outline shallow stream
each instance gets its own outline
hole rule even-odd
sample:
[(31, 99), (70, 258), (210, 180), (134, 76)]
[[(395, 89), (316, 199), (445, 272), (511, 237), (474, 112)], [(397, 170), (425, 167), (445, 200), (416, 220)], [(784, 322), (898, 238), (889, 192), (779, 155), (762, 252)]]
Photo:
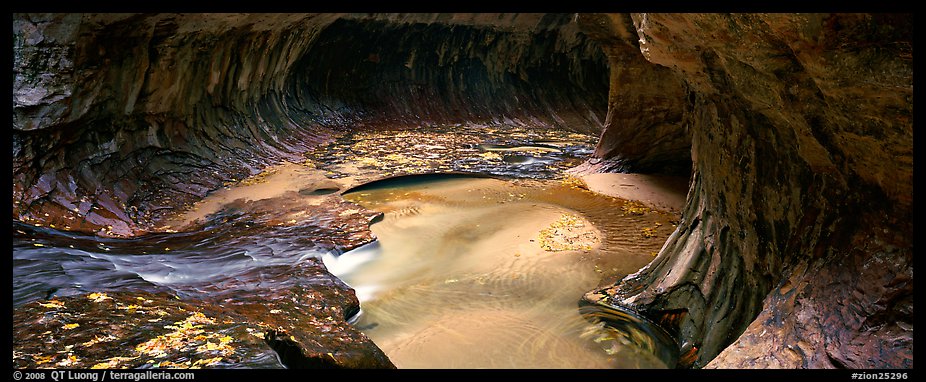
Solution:
[[(578, 302), (583, 293), (629, 274), (650, 262), (672, 229), (674, 215), (648, 209), (642, 205), (590, 192), (563, 173), (590, 153), (594, 137), (553, 131), (454, 126), (432, 131), (378, 131), (344, 134), (335, 141), (306, 154), (304, 162), (275, 165), (250, 178), (236, 181), (164, 222), (155, 233), (132, 239), (104, 238), (13, 221), (13, 307), (31, 301), (91, 292), (122, 291), (168, 292), (182, 299), (222, 299), (320, 282), (311, 270), (323, 265), (356, 290), (362, 309), (354, 325), (368, 335), (399, 368), (655, 368), (673, 362), (657, 350), (641, 348), (603, 324), (596, 314), (580, 313)], [(402, 175), (451, 172), (456, 175)]]

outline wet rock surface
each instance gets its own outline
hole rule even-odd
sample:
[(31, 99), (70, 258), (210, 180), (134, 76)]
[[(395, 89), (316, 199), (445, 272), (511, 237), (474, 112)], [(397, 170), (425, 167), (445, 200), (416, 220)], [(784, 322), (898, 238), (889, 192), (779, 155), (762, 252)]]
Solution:
[(17, 367), (121, 368), (148, 367), (289, 367), (388, 368), (394, 366), (369, 339), (346, 322), (361, 309), (353, 290), (328, 272), (320, 259), (320, 253), (343, 251), (371, 242), (374, 238), (367, 224), (378, 215), (332, 195), (302, 196), (291, 190), (279, 197), (253, 201), (234, 200), (188, 231), (146, 235), (135, 239), (106, 238), (14, 223), (14, 362)]
[(352, 293), (346, 290), (293, 289), (274, 298), (258, 296), (228, 305), (219, 301), (188, 301), (169, 294), (131, 293), (122, 292), (89, 294), (32, 302), (14, 310), (13, 368), (64, 368), (77, 369), (156, 368), (291, 368), (316, 367), (335, 368), (350, 367), (371, 368), (394, 367), (371, 341), (347, 324), (345, 313), (355, 313), (359, 308)]
[(97, 293), (30, 303), (14, 311), (14, 347), (13, 362), (14, 368), (120, 368), (165, 367), (196, 368), (245, 366), (250, 367), (284, 367), (264, 340), (265, 328), (239, 321), (225, 314), (217, 321), (215, 316), (205, 314), (203, 308), (176, 300), (173, 295), (138, 293)]
[(350, 183), (363, 183), (387, 177), (428, 173), (443, 173), (458, 172), (515, 178), (544, 179), (558, 179), (566, 177), (565, 170), (579, 164), (592, 152), (595, 136), (552, 129), (532, 129), (516, 126), (454, 125), (411, 129), (380, 129), (348, 133), (339, 137), (333, 142), (306, 153), (306, 157), (329, 177), (335, 179), (350, 177)]

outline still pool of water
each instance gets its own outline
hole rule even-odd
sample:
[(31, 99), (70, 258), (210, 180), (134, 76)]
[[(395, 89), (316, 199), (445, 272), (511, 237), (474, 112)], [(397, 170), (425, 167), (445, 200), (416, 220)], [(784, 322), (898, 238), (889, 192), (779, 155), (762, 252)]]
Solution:
[(585, 292), (596, 287), (607, 274), (617, 277), (637, 270), (653, 258), (647, 255), (662, 242), (642, 240), (639, 229), (668, 219), (659, 214), (637, 215), (622, 213), (623, 201), (550, 181), (515, 182), (481, 178), (430, 179), (419, 182), (388, 183), (345, 194), (345, 198), (367, 208), (384, 212), (384, 219), (371, 227), (379, 241), (339, 256), (327, 255), (323, 258), (328, 269), (357, 290), (363, 312), (355, 325), (367, 334), (399, 368), (661, 368), (666, 366), (656, 357), (621, 340), (600, 323), (591, 322), (578, 313), (577, 300)]

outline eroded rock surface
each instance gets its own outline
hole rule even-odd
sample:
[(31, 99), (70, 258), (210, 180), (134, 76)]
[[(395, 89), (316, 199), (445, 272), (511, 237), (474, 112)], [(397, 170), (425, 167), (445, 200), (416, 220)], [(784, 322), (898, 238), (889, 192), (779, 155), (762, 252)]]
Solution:
[(512, 15), (166, 14), (17, 14), (14, 18), (13, 219), (111, 236), (132, 236), (152, 230), (153, 224), (178, 207), (195, 201), (228, 182), (241, 179), (278, 160), (300, 161), (300, 154), (329, 140), (335, 130), (367, 126), (418, 127), (449, 123), (540, 125), (597, 133), (606, 105), (606, 63), (598, 47), (579, 31), (570, 15)]
[(684, 316), (672, 321), (689, 365), (714, 367), (853, 368), (913, 367), (912, 176), (912, 15), (756, 15), (694, 15), (632, 14), (644, 57), (682, 77), (692, 92), (693, 104), (688, 121), (692, 137), (693, 181), (681, 224), (653, 263), (605, 292), (616, 303), (632, 306), (653, 318)]
[(691, 90), (680, 74), (660, 65), (654, 65), (638, 52), (642, 50), (634, 25), (629, 14), (579, 14), (576, 19), (581, 29), (599, 42), (608, 58), (609, 78), (608, 112), (603, 124), (604, 128), (592, 160), (579, 170), (587, 172), (656, 172), (688, 175), (691, 170), (691, 138), (688, 129), (688, 114), (692, 106)]

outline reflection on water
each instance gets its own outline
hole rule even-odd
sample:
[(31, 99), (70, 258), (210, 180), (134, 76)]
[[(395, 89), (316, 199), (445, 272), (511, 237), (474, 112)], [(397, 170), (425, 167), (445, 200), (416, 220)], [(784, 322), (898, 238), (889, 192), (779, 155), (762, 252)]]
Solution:
[[(621, 214), (622, 201), (597, 195), (552, 181), (511, 182), (494, 179), (437, 179), (431, 177), (417, 185), (404, 178), (401, 183), (386, 184), (345, 194), (345, 198), (365, 207), (386, 213), (383, 221), (372, 226), (379, 242), (338, 256), (324, 256), (327, 268), (357, 290), (363, 312), (356, 325), (380, 346), (399, 368), (657, 368), (666, 367), (652, 353), (618, 341), (601, 341), (610, 330), (586, 319), (577, 308), (578, 297), (598, 285), (605, 273), (619, 276), (636, 270), (649, 261), (646, 240), (640, 240), (639, 229), (665, 218), (657, 214), (643, 216)], [(566, 215), (580, 233), (569, 238), (586, 242), (574, 243), (579, 250), (549, 251), (542, 249), (540, 232), (554, 226)], [(598, 226), (622, 226), (621, 230), (599, 232)], [(563, 234), (564, 230), (553, 230), (553, 235)], [(659, 242), (648, 244), (658, 250)]]

